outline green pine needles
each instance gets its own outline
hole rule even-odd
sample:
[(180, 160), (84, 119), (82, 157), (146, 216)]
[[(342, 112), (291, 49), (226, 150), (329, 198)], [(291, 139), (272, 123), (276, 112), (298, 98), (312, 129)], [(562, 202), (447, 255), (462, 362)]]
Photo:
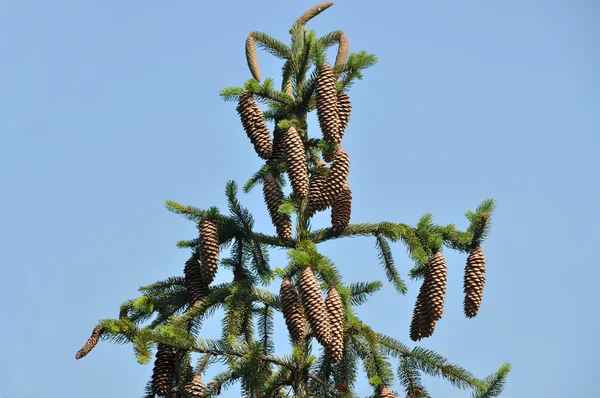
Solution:
[[(482, 302), (485, 264), (482, 244), (489, 233), (495, 204), (491, 198), (484, 201), (473, 211), (466, 212), (470, 227), (463, 231), (452, 225), (436, 225), (431, 214), (426, 214), (413, 225), (395, 222), (351, 224), (352, 191), (348, 181), (351, 157), (342, 146), (351, 111), (349, 89), (378, 58), (366, 52), (348, 53), (348, 39), (339, 29), (319, 38), (306, 24), (333, 4), (324, 2), (306, 11), (292, 26), (289, 45), (260, 32), (251, 32), (246, 41), (247, 62), (252, 76), (243, 86), (226, 88), (220, 92), (225, 100), (238, 102), (237, 111), (246, 134), (264, 163), (243, 186), (244, 193), (261, 186), (276, 234), (255, 231), (253, 214), (238, 200), (238, 185), (231, 180), (226, 184), (227, 212), (214, 207), (203, 209), (167, 201), (167, 209), (197, 224), (199, 234), (176, 245), (191, 251), (181, 276), (175, 276), (140, 288), (140, 297), (122, 303), (118, 318), (101, 320), (76, 358), (85, 357), (100, 340), (132, 344), (139, 364), (154, 363), (152, 378), (147, 384), (145, 397), (215, 397), (237, 383), (244, 397), (356, 397), (355, 388), (360, 378), (372, 385), (372, 397), (430, 397), (421, 375), (441, 377), (459, 389), (470, 390), (474, 398), (495, 397), (501, 393), (510, 367), (507, 363), (490, 376), (482, 380), (437, 353), (418, 346), (411, 348), (390, 336), (379, 333), (359, 318), (354, 308), (365, 304), (383, 285), (378, 281), (347, 284), (333, 260), (319, 253), (318, 244), (331, 240), (360, 236), (372, 237), (385, 276), (401, 296), (407, 293), (407, 286), (393, 259), (392, 244), (400, 242), (415, 265), (407, 273), (410, 278), (422, 281), (410, 328), (401, 335), (418, 341), (432, 335), (443, 314), (448, 267), (442, 252), (454, 249), (468, 256), (465, 272), (465, 315), (475, 316)], [(283, 61), (280, 90), (272, 78), (261, 79), (257, 47)], [(221, 338), (209, 339), (202, 336), (202, 324), (218, 310), (223, 310)], [(285, 332), (274, 329), (274, 317), (284, 316), (292, 351), (285, 353), (275, 353), (275, 339), (284, 339)], [(289, 261), (285, 267), (272, 269), (268, 249), (286, 249)], [(313, 228), (310, 221), (317, 212), (331, 210), (331, 226)], [(307, 115), (316, 110), (321, 134), (310, 136)], [(212, 283), (215, 273), (224, 268), (232, 272), (232, 281), (219, 284)], [(205, 383), (206, 371), (218, 363), (220, 372)], [(336, 60), (328, 63), (326, 49), (338, 45)], [(272, 134), (266, 122), (273, 122)]]

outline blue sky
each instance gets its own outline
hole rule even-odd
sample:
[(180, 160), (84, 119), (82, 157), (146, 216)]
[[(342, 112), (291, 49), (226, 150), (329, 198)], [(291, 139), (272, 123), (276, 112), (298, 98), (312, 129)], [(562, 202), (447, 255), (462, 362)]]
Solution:
[[(220, 88), (241, 84), (250, 77), (242, 48), (250, 30), (262, 30), (286, 42), (292, 21), (315, 3), (306, 1), (286, 2), (272, 0), (215, 2), (179, 1), (20, 1), (0, 1), (0, 230), (3, 319), (0, 338), (0, 398), (140, 397), (153, 366), (137, 365), (131, 347), (101, 343), (85, 360), (73, 359), (98, 319), (117, 316), (120, 303), (137, 295), (137, 287), (181, 272), (189, 252), (175, 248), (175, 241), (195, 236), (194, 224), (164, 210), (164, 201), (170, 199), (204, 208), (215, 205), (225, 209), (224, 186), (229, 178), (242, 183), (261, 165), (242, 129), (233, 105), (218, 98)], [(462, 274), (465, 256), (447, 250), (449, 277), (446, 311), (433, 337), (421, 343), (483, 377), (507, 361), (514, 365), (503, 397), (592, 396), (599, 367), (598, 268), (594, 253), (599, 237), (598, 194), (600, 111), (600, 51), (599, 3), (591, 1), (515, 1), (395, 2), (340, 1), (309, 24), (320, 35), (339, 28), (348, 35), (351, 51), (368, 50), (380, 60), (351, 91), (354, 112), (343, 142), (352, 162), (349, 180), (353, 191), (353, 223), (385, 220), (412, 223), (429, 211), (440, 224), (468, 225), (463, 213), (490, 196), (498, 201), (491, 235), (484, 245), (488, 261), (488, 279), (480, 316), (468, 321), (462, 314)], [(410, 282), (408, 295), (399, 297), (388, 283), (358, 314), (380, 332), (390, 334), (409, 344), (408, 327), (419, 283)], [(341, 269), (347, 281), (386, 280), (370, 238), (325, 243), (321, 248)], [(258, 230), (273, 232), (259, 189), (240, 198), (256, 214)], [(470, 393), (454, 389), (445, 380), (425, 378), (433, 397), (468, 397)], [(281, 62), (260, 51), (261, 75), (278, 79)], [(400, 243), (393, 246), (397, 264), (405, 277), (411, 265)], [(205, 337), (218, 336), (219, 319), (206, 323)], [(272, 266), (284, 265), (285, 254), (274, 252)], [(358, 390), (364, 397), (371, 391), (363, 379)], [(316, 227), (328, 224), (327, 213), (315, 220)], [(311, 116), (312, 135), (319, 135), (315, 116)], [(278, 349), (287, 350), (284, 336), (277, 338)], [(238, 397), (236, 388), (224, 392), (223, 397)]]

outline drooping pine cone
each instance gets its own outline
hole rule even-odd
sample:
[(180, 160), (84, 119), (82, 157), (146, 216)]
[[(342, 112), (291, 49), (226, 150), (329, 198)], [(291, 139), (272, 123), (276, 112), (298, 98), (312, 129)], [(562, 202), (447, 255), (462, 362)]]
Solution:
[(328, 347), (330, 343), (330, 333), (328, 313), (325, 303), (323, 299), (319, 284), (311, 268), (306, 266), (301, 276), (300, 283), (300, 298), (310, 325), (313, 332), (317, 340), (323, 347)]
[(447, 266), (441, 250), (437, 250), (436, 252), (429, 261), (425, 281), (428, 310), (432, 312), (432, 315), (435, 320), (439, 320), (443, 316), (447, 279)]
[(185, 262), (184, 272), (185, 280), (184, 280), (186, 289), (188, 293), (190, 301), (190, 305), (194, 305), (198, 301), (203, 299), (208, 293), (207, 286), (202, 280), (201, 269), (201, 264), (196, 254), (194, 254)]
[(298, 296), (294, 287), (290, 280), (286, 278), (282, 283), (280, 289), (281, 307), (287, 328), (293, 340), (297, 342), (303, 339), (305, 332), (304, 325), (305, 319)]
[(433, 333), (437, 321), (433, 315), (432, 311), (428, 310), (428, 305), (426, 293), (426, 288), (427, 286), (424, 280), (420, 288), (419, 294), (417, 297), (416, 303), (414, 308), (412, 320), (410, 326), (410, 339), (417, 342), (423, 338), (430, 337)]
[(350, 117), (352, 108), (350, 98), (348, 94), (341, 92), (338, 95), (338, 111), (340, 119), (340, 133), (342, 137), (348, 124)]
[(332, 363), (336, 363), (342, 360), (344, 353), (344, 310), (341, 298), (335, 287), (331, 287), (328, 292), (325, 302), (329, 317), (330, 335), (330, 343), (326, 348), (329, 356)]
[(302, 25), (304, 25), (310, 20), (332, 5), (333, 5), (333, 2), (325, 2), (317, 5), (311, 8), (301, 15), (296, 21), (298, 23)]
[(269, 163), (281, 159), (285, 158), (285, 141), (286, 131), (279, 128), (276, 125), (273, 132), (273, 139), (272, 154)]
[(305, 198), (308, 194), (308, 177), (307, 160), (305, 148), (301, 138), (294, 126), (290, 126), (286, 133), (285, 142), (286, 161), (288, 167), (288, 171), (293, 191), (299, 198)]
[(346, 63), (348, 56), (349, 45), (348, 40), (344, 33), (342, 31), (340, 34), (339, 41), (339, 45), (335, 63), (335, 66), (342, 65)]
[(93, 332), (84, 345), (76, 354), (76, 359), (80, 359), (86, 356), (97, 344), (100, 338), (103, 333), (103, 328), (101, 325), (97, 325), (93, 330)]
[(264, 177), (263, 190), (263, 196), (273, 224), (276, 228), (278, 236), (283, 240), (288, 240), (292, 238), (292, 229), (291, 216), (279, 213), (279, 207), (284, 201), (284, 195), (281, 189), (272, 173), (268, 172)]
[(218, 267), (219, 257), (219, 247), (218, 232), (216, 224), (213, 220), (207, 219), (203, 219), (200, 224), (200, 234), (201, 258), (201, 263), (200, 270), (202, 282), (207, 286), (213, 281)]
[[(313, 214), (317, 211), (325, 210), (328, 206), (327, 202), (324, 198), (322, 192), (325, 186), (326, 178), (323, 174), (316, 170), (311, 173), (309, 180), (309, 205), (310, 213)], [(317, 166), (323, 168), (327, 167), (325, 163), (321, 161), (318, 161)]]
[(260, 81), (260, 71), (257, 56), (255, 40), (252, 33), (250, 33), (247, 39), (245, 44), (245, 48), (247, 63), (253, 77), (258, 81)]
[(472, 318), (476, 316), (479, 310), (482, 300), (485, 281), (486, 261), (484, 253), (481, 247), (478, 245), (470, 251), (465, 269), (464, 280), (464, 291), (465, 295), (464, 302), (464, 312), (467, 318)]
[(322, 196), (328, 205), (332, 205), (340, 193), (343, 191), (349, 171), (350, 165), (349, 157), (346, 152), (342, 147), (338, 147), (336, 155), (335, 155), (329, 176), (326, 181), (325, 185), (322, 192)]
[(337, 197), (333, 203), (332, 207), (331, 220), (333, 229), (336, 234), (341, 234), (346, 228), (349, 224), (351, 216), (351, 207), (352, 197), (350, 188), (348, 183), (346, 182), (342, 191)]
[(177, 357), (177, 350), (173, 347), (160, 343), (159, 342), (156, 354), (152, 376), (152, 387), (155, 394), (162, 397), (169, 396), (171, 393), (173, 385), (173, 380)]
[(381, 388), (380, 393), (380, 397), (383, 398), (397, 398), (396, 395), (391, 392), (388, 388), (384, 386), (384, 387)]
[(341, 143), (340, 126), (340, 122), (338, 110), (338, 100), (336, 86), (336, 78), (331, 68), (327, 63), (320, 67), (316, 83), (317, 116), (322, 133), (325, 140), (332, 143)]
[(245, 91), (240, 96), (238, 104), (236, 108), (243, 126), (256, 152), (261, 158), (266, 160), (271, 158), (273, 149), (273, 144), (270, 136), (270, 132), (266, 123), (263, 115), (252, 93)]
[(191, 381), (186, 384), (185, 389), (185, 398), (199, 398), (204, 397), (206, 390), (206, 386), (203, 381), (200, 374), (195, 374)]

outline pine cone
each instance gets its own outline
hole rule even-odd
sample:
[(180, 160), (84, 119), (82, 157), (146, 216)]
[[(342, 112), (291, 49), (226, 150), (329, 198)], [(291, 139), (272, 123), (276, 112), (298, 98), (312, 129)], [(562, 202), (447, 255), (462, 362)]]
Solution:
[(296, 23), (303, 25), (304, 25), (310, 20), (332, 5), (333, 5), (333, 2), (326, 2), (319, 4), (311, 8), (301, 15), (296, 21)]
[(76, 354), (76, 359), (80, 359), (84, 357), (96, 346), (99, 339), (103, 333), (103, 328), (101, 325), (97, 325), (93, 330), (93, 332), (84, 345)]
[(273, 224), (276, 228), (278, 236), (283, 240), (288, 240), (292, 238), (292, 228), (291, 219), (289, 215), (280, 214), (278, 208), (284, 201), (284, 195), (273, 174), (270, 172), (264, 176), (263, 191), (263, 196)]
[(310, 325), (313, 332), (317, 340), (325, 347), (329, 346), (330, 342), (330, 337), (329, 322), (327, 310), (318, 282), (311, 268), (306, 266), (301, 276), (300, 283), (300, 298)]
[(203, 299), (208, 294), (207, 285), (203, 282), (201, 274), (201, 265), (196, 254), (194, 254), (186, 261), (184, 269), (185, 286), (189, 296), (190, 304), (192, 306), (198, 301)]
[(288, 171), (293, 191), (299, 198), (305, 198), (308, 194), (308, 175), (306, 151), (302, 140), (294, 126), (290, 126), (286, 134), (285, 140), (286, 162), (287, 160)]
[(207, 287), (214, 279), (218, 267), (219, 257), (219, 247), (218, 232), (216, 224), (213, 220), (203, 219), (200, 225), (200, 244), (202, 252), (202, 258), (200, 270), (201, 279)]
[(338, 94), (338, 110), (340, 121), (340, 133), (343, 138), (343, 136), (346, 128), (350, 119), (351, 111), (352, 108), (350, 98), (348, 94), (342, 92)]
[(484, 253), (481, 247), (478, 245), (470, 251), (465, 269), (464, 280), (464, 291), (465, 295), (464, 302), (464, 312), (467, 318), (471, 318), (475, 317), (479, 311), (483, 295), (485, 280), (486, 262)]
[(441, 250), (438, 250), (429, 261), (427, 272), (425, 279), (427, 303), (427, 310), (430, 311), (433, 319), (440, 320), (443, 314), (447, 280), (447, 266)]
[(240, 96), (238, 104), (236, 108), (243, 126), (258, 156), (265, 160), (272, 158), (273, 145), (268, 128), (263, 115), (252, 93), (244, 91)]
[(397, 398), (396, 395), (391, 392), (388, 388), (384, 386), (384, 387), (381, 388), (380, 393), (380, 397), (383, 398)]
[(206, 390), (206, 386), (203, 381), (200, 374), (195, 374), (191, 381), (186, 384), (185, 389), (185, 398), (199, 398), (203, 397)]
[(331, 220), (333, 229), (336, 234), (341, 234), (346, 228), (349, 224), (351, 216), (351, 207), (352, 197), (350, 188), (348, 183), (346, 182), (342, 191), (338, 196), (334, 202), (332, 206)]
[(289, 279), (284, 279), (281, 285), (280, 289), (281, 307), (287, 328), (293, 340), (297, 342), (303, 340), (305, 331), (304, 326), (305, 319), (301, 307), (300, 302), (293, 285)]
[(336, 85), (336, 78), (331, 68), (328, 64), (323, 64), (319, 71), (316, 83), (317, 116), (322, 133), (325, 140), (332, 143), (341, 143), (340, 126), (340, 122), (338, 110), (338, 101)]
[(325, 303), (329, 317), (330, 335), (330, 344), (326, 347), (329, 356), (332, 363), (337, 363), (342, 360), (344, 353), (344, 310), (341, 298), (335, 287), (329, 289)]
[[(322, 194), (326, 181), (326, 177), (318, 171), (314, 170), (311, 174), (309, 181), (309, 207), (311, 215), (318, 211), (324, 210), (328, 207), (327, 202), (324, 198)], [(323, 168), (327, 165), (320, 160), (316, 165)]]
[(349, 45), (348, 40), (344, 33), (342, 31), (340, 34), (339, 41), (339, 45), (335, 63), (335, 66), (342, 65), (346, 63), (348, 56)]
[(255, 40), (251, 32), (247, 39), (245, 44), (245, 48), (247, 63), (253, 77), (258, 81), (260, 81), (260, 71), (257, 57)]
[(282, 130), (275, 126), (273, 133), (272, 154), (270, 160), (269, 158), (269, 163), (276, 161), (285, 157), (285, 141), (286, 131)]
[(330, 173), (322, 192), (323, 199), (329, 206), (332, 205), (339, 195), (343, 190), (346, 183), (346, 179), (349, 172), (350, 164), (349, 158), (345, 150), (341, 147), (339, 147), (332, 164)]
[(174, 370), (175, 370), (177, 355), (177, 350), (173, 347), (160, 343), (159, 343), (155, 359), (152, 377), (152, 387), (155, 394), (162, 397), (169, 396), (172, 390), (173, 384)]
[(427, 311), (426, 284), (424, 280), (421, 286), (416, 302), (410, 327), (410, 339), (417, 342), (423, 338), (430, 337), (433, 333), (437, 321), (432, 316), (431, 311)]

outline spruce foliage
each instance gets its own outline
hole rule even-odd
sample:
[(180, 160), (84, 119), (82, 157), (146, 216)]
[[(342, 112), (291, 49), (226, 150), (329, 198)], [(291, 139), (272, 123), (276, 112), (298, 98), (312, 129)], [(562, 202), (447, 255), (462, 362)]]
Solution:
[[(426, 214), (414, 225), (386, 221), (375, 223), (351, 223), (351, 194), (348, 182), (351, 155), (343, 148), (344, 134), (350, 119), (351, 105), (348, 90), (363, 77), (363, 71), (376, 63), (378, 58), (366, 52), (348, 53), (349, 40), (340, 29), (319, 37), (305, 25), (334, 3), (326, 2), (311, 8), (293, 22), (290, 45), (255, 30), (246, 39), (246, 55), (251, 77), (243, 86), (223, 89), (220, 96), (236, 103), (242, 126), (264, 164), (244, 185), (244, 193), (263, 183), (263, 196), (276, 233), (255, 231), (253, 214), (239, 202), (237, 182), (226, 182), (227, 215), (212, 207), (205, 210), (167, 200), (167, 209), (195, 223), (199, 234), (176, 244), (192, 251), (180, 275), (139, 288), (141, 296), (122, 303), (118, 318), (100, 320), (84, 347), (76, 354), (77, 360), (87, 355), (100, 340), (132, 344), (138, 363), (147, 364), (155, 357), (153, 374), (146, 387), (145, 397), (215, 397), (237, 383), (244, 397), (354, 397), (358, 378), (367, 379), (372, 388), (372, 397), (431, 397), (422, 380), (422, 375), (441, 377), (459, 389), (471, 390), (473, 398), (497, 397), (501, 393), (510, 367), (508, 363), (483, 380), (431, 350), (417, 346), (410, 348), (394, 338), (375, 331), (357, 316), (354, 307), (365, 304), (382, 286), (381, 281), (348, 283), (332, 260), (319, 253), (317, 245), (330, 240), (361, 236), (374, 237), (377, 253), (387, 279), (402, 296), (408, 289), (392, 257), (392, 244), (401, 243), (415, 266), (407, 274), (412, 279), (423, 279), (409, 333), (404, 329), (402, 336), (418, 340), (430, 336), (443, 311), (447, 269), (441, 249), (456, 250), (469, 256), (465, 275), (465, 314), (471, 318), (480, 310), (485, 268), (482, 246), (489, 233), (495, 202), (490, 198), (466, 215), (470, 225), (464, 232), (453, 225), (436, 225), (431, 214)], [(276, 89), (272, 78), (261, 79), (257, 47), (283, 60), (281, 90)], [(281, 355), (274, 352), (274, 317), (284, 316), (292, 351)], [(223, 309), (221, 337), (209, 340), (202, 335), (203, 321)], [(285, 267), (272, 270), (267, 249), (287, 250), (289, 262)], [(331, 226), (313, 230), (312, 215), (332, 206)], [(316, 110), (321, 131), (310, 136), (307, 115)], [(224, 267), (234, 274), (230, 282), (213, 284), (215, 274)], [(327, 61), (326, 48), (338, 44), (335, 62)], [(205, 371), (219, 363), (222, 371), (208, 380)], [(266, 127), (267, 120), (276, 123), (273, 137)], [(283, 194), (287, 174), (293, 192)]]

